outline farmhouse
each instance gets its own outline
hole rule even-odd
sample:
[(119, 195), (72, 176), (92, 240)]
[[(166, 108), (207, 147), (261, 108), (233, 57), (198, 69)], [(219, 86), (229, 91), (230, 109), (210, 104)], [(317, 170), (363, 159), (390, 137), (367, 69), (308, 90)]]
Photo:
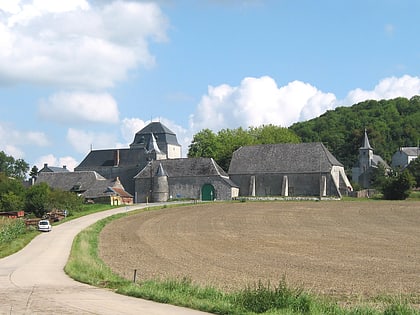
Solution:
[(51, 187), (58, 189), (75, 193), (83, 197), (87, 201), (91, 201), (99, 203), (107, 203), (112, 205), (133, 204), (133, 196), (127, 192), (125, 190), (118, 178), (114, 179), (107, 179), (100, 175), (94, 171), (80, 171), (78, 172), (60, 172), (56, 173), (52, 172), (43, 172), (38, 175), (37, 179), (37, 183), (46, 183)]
[(368, 137), (366, 130), (365, 129), (364, 137), (362, 145), (359, 149), (359, 156), (358, 165), (352, 168), (352, 178), (353, 182), (358, 183), (361, 187), (366, 188), (370, 188), (373, 174), (374, 170), (378, 168), (379, 165), (383, 165), (387, 170), (389, 167), (385, 161), (378, 155), (373, 154), (374, 150), (371, 146)]
[(416, 146), (418, 147), (401, 147), (397, 152), (393, 154), (391, 164), (393, 168), (403, 169), (409, 165), (411, 161), (415, 159), (420, 156), (420, 147)]
[(241, 147), (233, 153), (228, 173), (231, 180), (239, 186), (239, 196), (318, 196), (322, 197), (331, 196), (340, 197), (352, 189), (349, 181), (344, 171), (344, 167), (328, 150), (322, 143), (306, 143), (288, 144), (272, 144)]

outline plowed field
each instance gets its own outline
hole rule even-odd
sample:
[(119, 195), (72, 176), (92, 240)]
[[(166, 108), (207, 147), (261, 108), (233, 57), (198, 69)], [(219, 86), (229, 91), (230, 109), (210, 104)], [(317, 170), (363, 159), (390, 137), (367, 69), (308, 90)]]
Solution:
[(145, 212), (114, 221), (105, 227), (100, 236), (100, 256), (113, 270), (132, 280), (134, 269), (138, 269), (137, 280), (187, 277), (200, 284), (214, 286), (227, 290), (244, 287), (262, 280), (275, 284), (284, 277), (289, 284), (314, 292), (338, 296), (375, 296), (379, 294), (414, 294), (420, 297), (420, 202), (397, 202), (367, 201), (363, 202), (325, 201), (319, 202), (257, 202), (200, 204)]

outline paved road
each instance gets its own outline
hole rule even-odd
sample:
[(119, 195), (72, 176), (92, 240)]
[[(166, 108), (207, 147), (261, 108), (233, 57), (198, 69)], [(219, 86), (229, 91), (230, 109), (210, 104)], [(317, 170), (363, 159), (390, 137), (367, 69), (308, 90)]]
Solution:
[(137, 205), (129, 208), (120, 208), (90, 215), (53, 227), (52, 232), (40, 234), (27, 246), (16, 254), (0, 259), (0, 314), (105, 314), (129, 314), (162, 315), (172, 314), (179, 315), (196, 315), (204, 313), (174, 306), (147, 301), (116, 294), (108, 290), (97, 288), (74, 281), (65, 274), (63, 269), (68, 259), (73, 239), (80, 231), (98, 220), (110, 215), (139, 208), (145, 207), (147, 205)]

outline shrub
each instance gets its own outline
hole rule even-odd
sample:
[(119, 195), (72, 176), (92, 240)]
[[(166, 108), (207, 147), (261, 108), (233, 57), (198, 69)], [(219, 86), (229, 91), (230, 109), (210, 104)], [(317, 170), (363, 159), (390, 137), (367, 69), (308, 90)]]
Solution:
[(21, 219), (15, 219), (1, 218), (0, 221), (0, 244), (9, 242), (13, 240), (18, 238), (20, 235), (25, 233), (26, 231), (26, 227), (25, 222)]

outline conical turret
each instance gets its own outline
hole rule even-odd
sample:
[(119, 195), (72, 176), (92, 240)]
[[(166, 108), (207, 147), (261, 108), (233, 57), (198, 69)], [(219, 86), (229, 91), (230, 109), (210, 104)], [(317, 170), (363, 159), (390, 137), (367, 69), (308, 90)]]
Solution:
[(159, 163), (159, 165), (155, 174), (153, 184), (153, 195), (152, 193), (153, 202), (164, 202), (168, 200), (169, 198), (169, 190), (168, 177), (161, 163)]

